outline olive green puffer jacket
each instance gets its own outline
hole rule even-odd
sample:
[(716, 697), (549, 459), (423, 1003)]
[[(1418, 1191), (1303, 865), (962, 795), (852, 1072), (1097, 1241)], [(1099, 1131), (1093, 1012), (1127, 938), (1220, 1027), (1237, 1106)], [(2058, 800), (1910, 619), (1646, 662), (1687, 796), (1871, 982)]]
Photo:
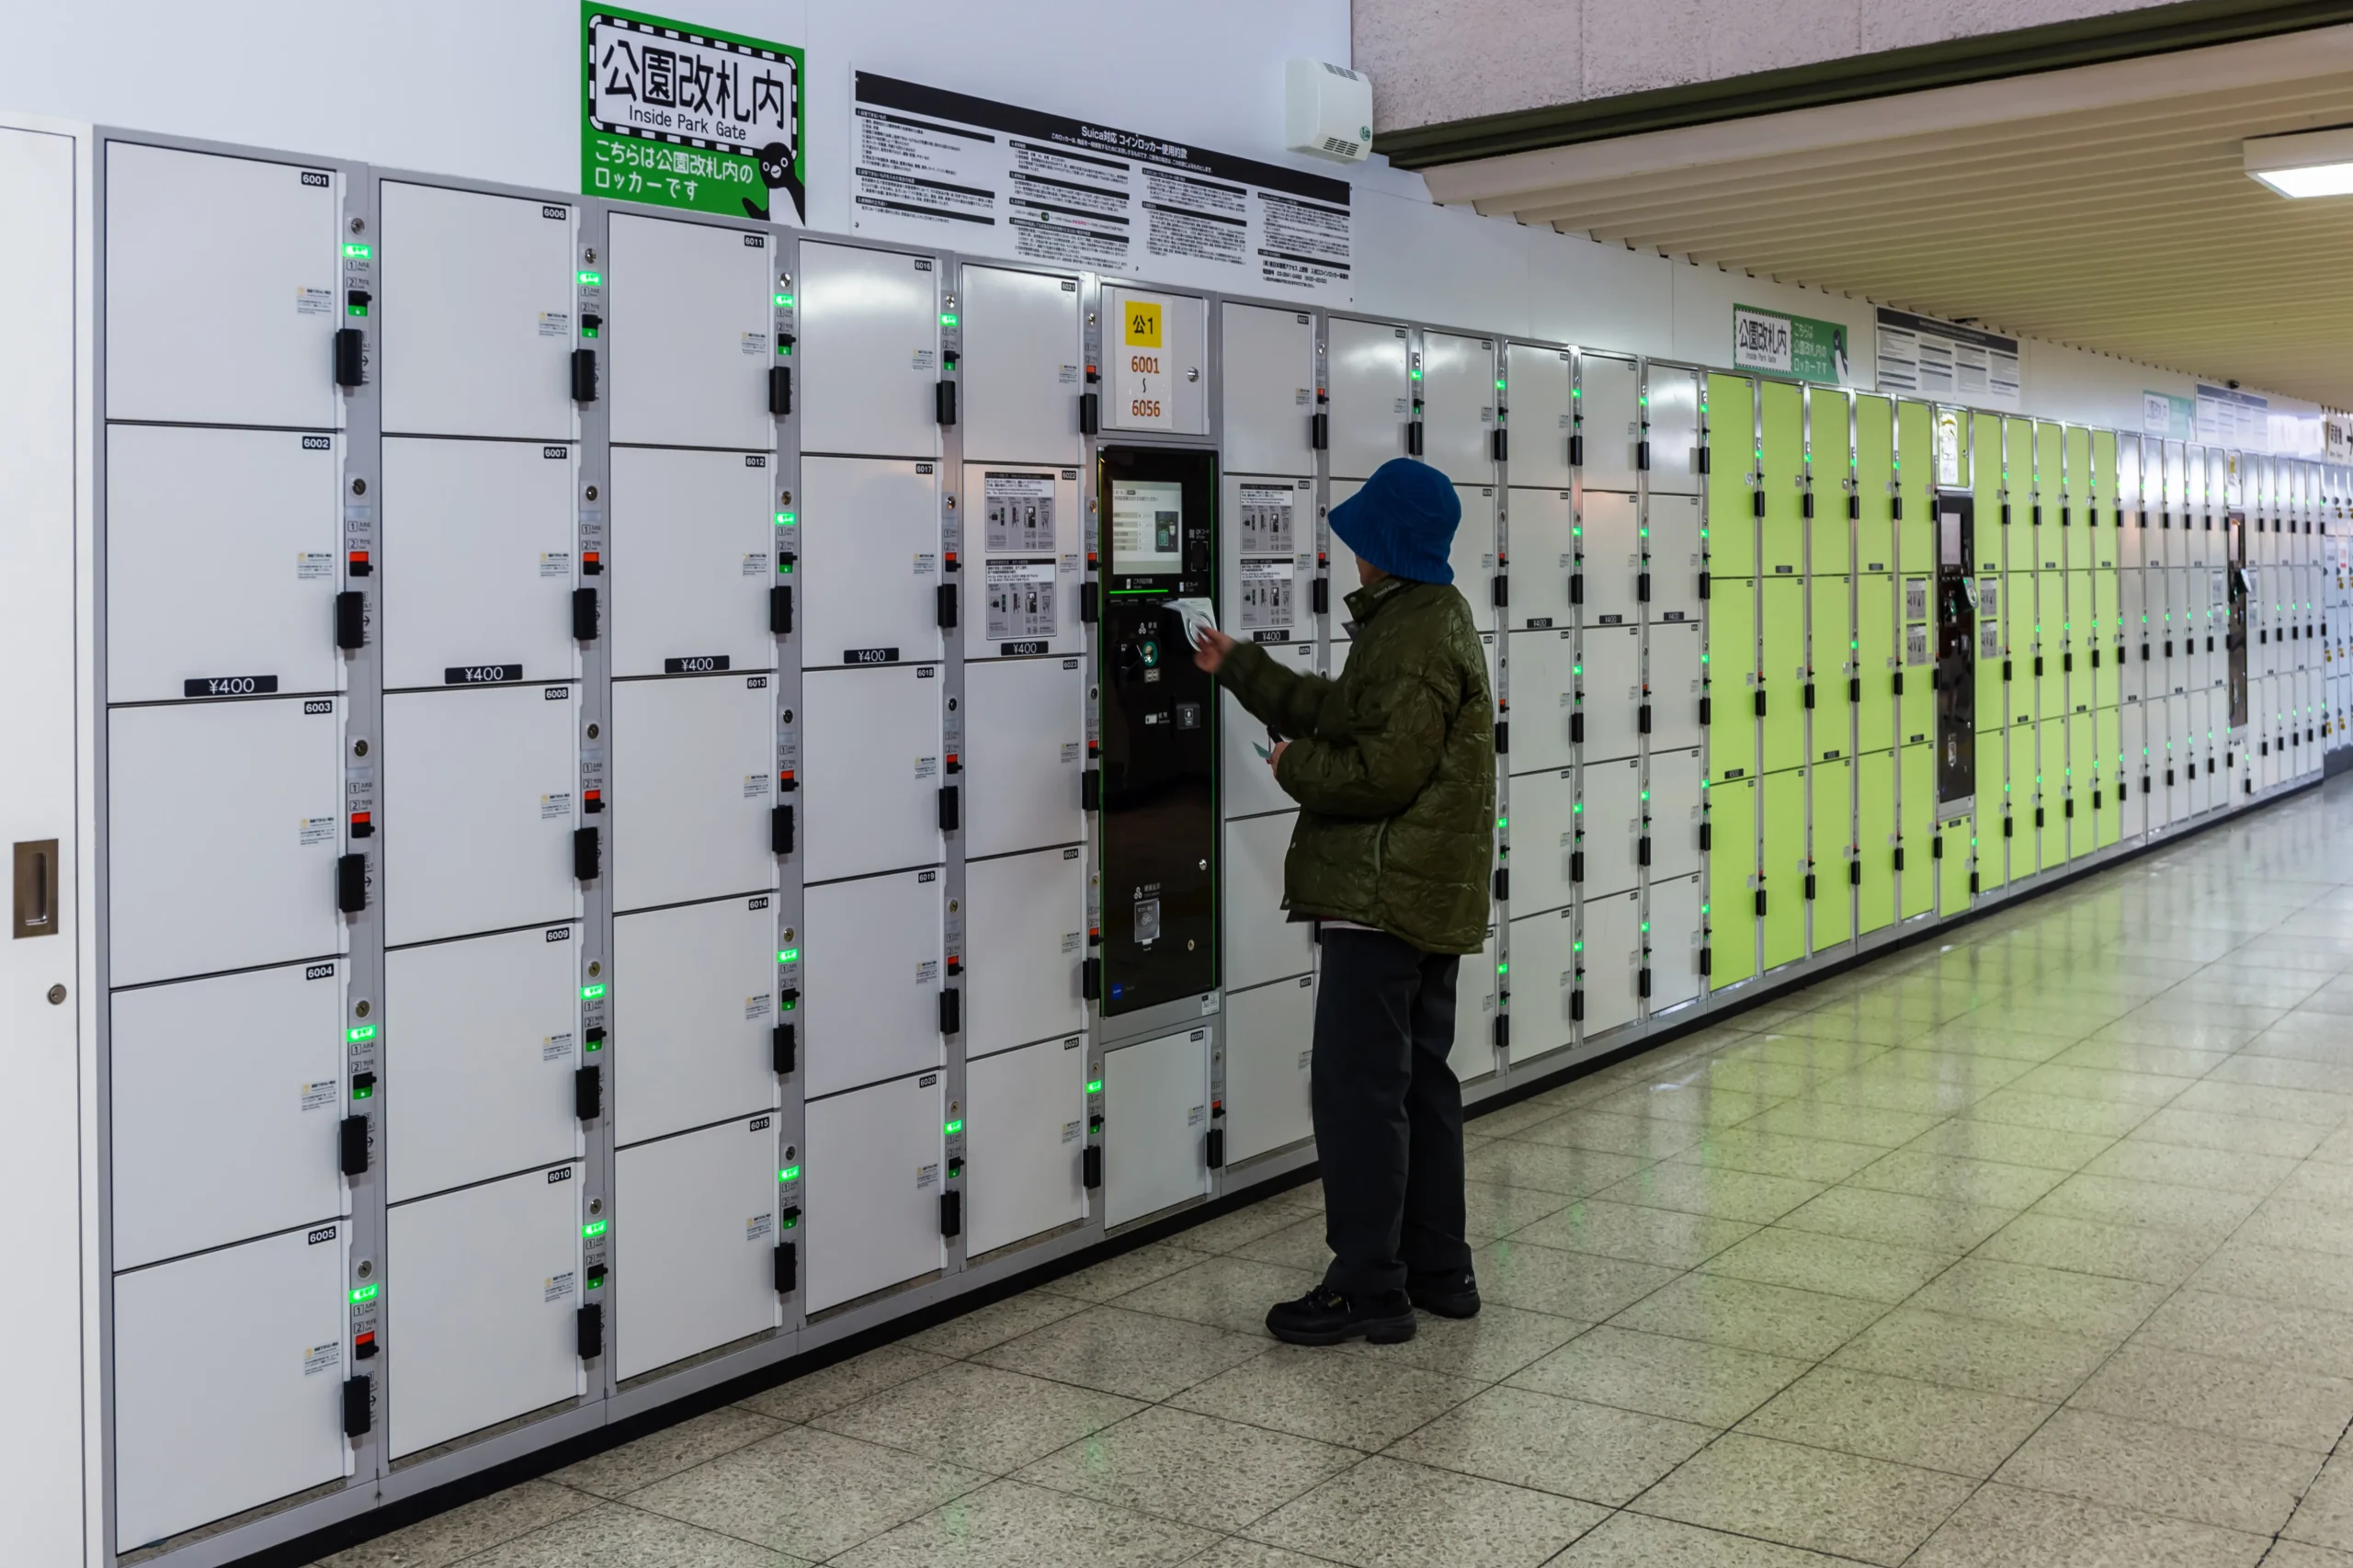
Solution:
[(1285, 908), (1375, 926), (1428, 952), (1467, 954), (1481, 950), (1487, 933), (1495, 813), (1494, 711), (1484, 655), (1466, 601), (1454, 587), (1391, 578), (1348, 595), (1346, 604), (1358, 624), (1344, 671), (1337, 680), (1284, 671), (1254, 644), (1238, 644), (1226, 655), (1220, 676), (1245, 709), (1292, 742), (1280, 758), (1276, 782), (1303, 807), (1285, 860)]

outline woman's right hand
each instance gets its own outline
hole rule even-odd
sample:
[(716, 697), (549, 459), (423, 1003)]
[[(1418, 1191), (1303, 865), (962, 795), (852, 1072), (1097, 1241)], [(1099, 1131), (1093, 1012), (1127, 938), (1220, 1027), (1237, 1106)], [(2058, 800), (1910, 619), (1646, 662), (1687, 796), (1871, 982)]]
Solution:
[(1194, 662), (1199, 668), (1214, 676), (1219, 673), (1226, 655), (1234, 645), (1234, 640), (1216, 628), (1204, 626), (1199, 629), (1199, 641), (1194, 654)]

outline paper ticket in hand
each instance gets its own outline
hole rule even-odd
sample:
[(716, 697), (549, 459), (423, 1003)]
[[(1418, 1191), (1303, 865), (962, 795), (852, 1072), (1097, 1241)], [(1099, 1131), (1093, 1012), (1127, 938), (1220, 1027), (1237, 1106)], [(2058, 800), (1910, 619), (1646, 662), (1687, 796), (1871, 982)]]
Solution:
[(1201, 643), (1201, 631), (1205, 628), (1214, 630), (1217, 625), (1212, 601), (1205, 597), (1180, 597), (1172, 601), (1172, 607), (1179, 617), (1188, 642), (1197, 649)]

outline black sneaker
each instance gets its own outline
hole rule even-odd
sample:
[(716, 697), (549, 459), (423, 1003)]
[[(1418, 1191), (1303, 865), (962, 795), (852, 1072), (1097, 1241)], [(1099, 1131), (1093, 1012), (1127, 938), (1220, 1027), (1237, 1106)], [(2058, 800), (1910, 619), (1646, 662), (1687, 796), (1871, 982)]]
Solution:
[(1479, 1313), (1482, 1302), (1474, 1277), (1467, 1273), (1456, 1279), (1429, 1281), (1409, 1281), (1407, 1291), (1411, 1305), (1437, 1315), (1451, 1319), (1471, 1319)]
[(1319, 1284), (1297, 1301), (1278, 1303), (1267, 1314), (1266, 1324), (1270, 1335), (1286, 1343), (1303, 1346), (1328, 1346), (1360, 1337), (1376, 1344), (1399, 1343), (1414, 1338), (1417, 1324), (1409, 1301), (1396, 1297), (1359, 1302)]

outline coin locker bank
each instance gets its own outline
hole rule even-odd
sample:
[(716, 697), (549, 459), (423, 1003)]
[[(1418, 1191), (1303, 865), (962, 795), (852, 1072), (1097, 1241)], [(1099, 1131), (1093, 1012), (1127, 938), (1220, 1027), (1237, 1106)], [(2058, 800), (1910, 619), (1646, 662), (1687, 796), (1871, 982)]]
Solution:
[(1465, 970), (1453, 1062), (1475, 1099), (1613, 1050), (2318, 776), (2327, 717), (2322, 544), (2342, 551), (2341, 470), (1421, 323), (146, 135), (91, 134), (79, 176), (23, 205), (87, 314), (48, 368), (86, 386), (87, 504), (38, 515), (91, 566), (55, 701), (81, 705), (87, 801), (16, 848), (19, 935), (73, 934), (87, 981), (71, 1011), (93, 1096), (87, 1224), (102, 1528), (115, 1558), (221, 1563), (816, 1349), (1307, 1164), (1315, 943), (1279, 905), (1294, 805), (1270, 782), (1267, 732), (1190, 664), (1191, 608), (1304, 675), (1345, 672), (1355, 565), (1324, 517), (1392, 457), (1436, 466), (1463, 503), (1452, 563), (1487, 652), (1497, 741), (1493, 926)]

